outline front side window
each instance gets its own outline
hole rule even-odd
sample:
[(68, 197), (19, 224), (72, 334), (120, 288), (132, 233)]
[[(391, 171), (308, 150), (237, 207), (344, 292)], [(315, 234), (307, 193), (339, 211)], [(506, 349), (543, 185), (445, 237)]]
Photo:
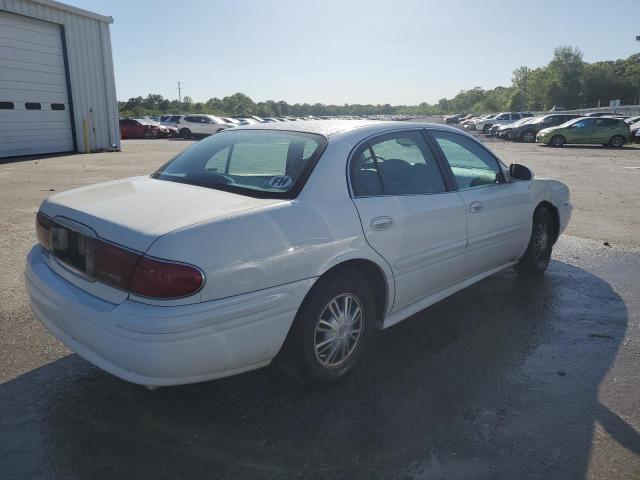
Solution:
[(573, 123), (573, 128), (577, 128), (579, 129), (592, 127), (593, 125), (594, 120), (592, 119), (583, 119)]
[(306, 181), (326, 142), (325, 138), (319, 135), (282, 131), (254, 130), (228, 131), (212, 136), (193, 145), (152, 175), (156, 179), (179, 182), (254, 196), (273, 198), (290, 198), (295, 197)]
[(456, 181), (459, 190), (463, 190), (502, 183), (504, 182), (504, 176), (497, 160), (486, 150), (474, 140), (465, 136), (456, 133), (434, 130), (432, 134), (437, 142), (450, 166)]
[(357, 151), (352, 161), (351, 170), (351, 181), (355, 196), (397, 195), (427, 194), (445, 192), (446, 188), (442, 175), (436, 161), (420, 133), (415, 132), (400, 132), (384, 135), (371, 141)]

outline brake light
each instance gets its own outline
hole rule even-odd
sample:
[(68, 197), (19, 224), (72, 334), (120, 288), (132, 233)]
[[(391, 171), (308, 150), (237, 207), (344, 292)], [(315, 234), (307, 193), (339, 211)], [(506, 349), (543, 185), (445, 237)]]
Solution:
[(131, 279), (128, 290), (132, 293), (146, 297), (159, 298), (173, 298), (184, 297), (196, 293), (202, 286), (204, 282), (204, 277), (200, 270), (188, 265), (158, 260), (144, 256), (138, 263)]
[(132, 275), (137, 264), (142, 256), (139, 254), (99, 240), (95, 240), (95, 253), (93, 257), (93, 265), (88, 272), (95, 279), (109, 285), (122, 290), (126, 290)]
[[(178, 298), (191, 295), (199, 291), (204, 283), (204, 276), (200, 270), (192, 266), (148, 257), (96, 238), (79, 236), (82, 241), (81, 254), (82, 259), (81, 266), (71, 265), (83, 272), (86, 276), (118, 289), (149, 298), (166, 299)], [(50, 238), (50, 229), (58, 224), (42, 213), (36, 214), (36, 232), (39, 244), (66, 263), (70, 263), (68, 259), (62, 257), (59, 250), (51, 251)]]
[(49, 250), (50, 247), (49, 232), (52, 222), (53, 221), (40, 212), (38, 212), (36, 216), (36, 233), (38, 241), (45, 250)]

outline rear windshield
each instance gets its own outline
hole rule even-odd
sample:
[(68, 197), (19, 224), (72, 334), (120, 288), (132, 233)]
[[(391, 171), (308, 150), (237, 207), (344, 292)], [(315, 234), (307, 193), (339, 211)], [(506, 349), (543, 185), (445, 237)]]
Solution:
[(233, 130), (215, 134), (197, 143), (183, 152), (151, 176), (157, 179), (171, 181), (234, 192), (251, 196), (274, 198), (293, 198), (299, 193), (326, 143), (326, 139), (318, 135), (294, 132), (270, 130)]

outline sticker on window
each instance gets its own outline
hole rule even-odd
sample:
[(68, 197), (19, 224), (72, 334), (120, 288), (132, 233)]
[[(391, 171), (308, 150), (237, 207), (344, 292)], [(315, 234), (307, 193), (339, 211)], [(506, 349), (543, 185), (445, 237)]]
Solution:
[(269, 187), (276, 188), (286, 188), (290, 186), (293, 182), (290, 176), (275, 176), (270, 179), (268, 183)]

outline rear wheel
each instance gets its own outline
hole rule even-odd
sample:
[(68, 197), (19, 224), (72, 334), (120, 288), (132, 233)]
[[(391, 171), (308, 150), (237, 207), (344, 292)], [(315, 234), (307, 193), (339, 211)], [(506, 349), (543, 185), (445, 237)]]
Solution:
[(184, 128), (179, 131), (180, 135), (183, 139), (188, 139), (192, 137), (192, 133), (188, 128)]
[(146, 139), (150, 139), (153, 137), (153, 133), (152, 133), (151, 129), (145, 129), (143, 132), (143, 137)]
[(625, 142), (625, 138), (621, 135), (615, 135), (610, 139), (609, 144), (609, 145), (613, 147), (618, 148), (623, 146)]
[(535, 133), (530, 130), (526, 130), (528, 131), (523, 132), (521, 136), (521, 141), (525, 143), (532, 143), (535, 141), (536, 137)]
[(532, 234), (525, 254), (515, 266), (516, 271), (520, 275), (532, 276), (537, 275), (542, 275), (548, 266), (551, 257), (553, 245), (555, 237), (555, 230), (553, 216), (547, 208), (543, 207), (539, 207), (534, 213)]
[(297, 314), (282, 351), (278, 356), (277, 363), (289, 377), (301, 383), (328, 383), (336, 381), (348, 375), (356, 365), (371, 342), (374, 333), (376, 314), (374, 297), (365, 277), (357, 271), (345, 269), (320, 279), (307, 296)]
[(558, 148), (563, 146), (566, 142), (565, 138), (561, 135), (555, 135), (550, 139), (549, 144), (550, 146)]
[(488, 134), (489, 132), (490, 127), (491, 129), (491, 125), (485, 125), (483, 128), (483, 132), (484, 134)]

